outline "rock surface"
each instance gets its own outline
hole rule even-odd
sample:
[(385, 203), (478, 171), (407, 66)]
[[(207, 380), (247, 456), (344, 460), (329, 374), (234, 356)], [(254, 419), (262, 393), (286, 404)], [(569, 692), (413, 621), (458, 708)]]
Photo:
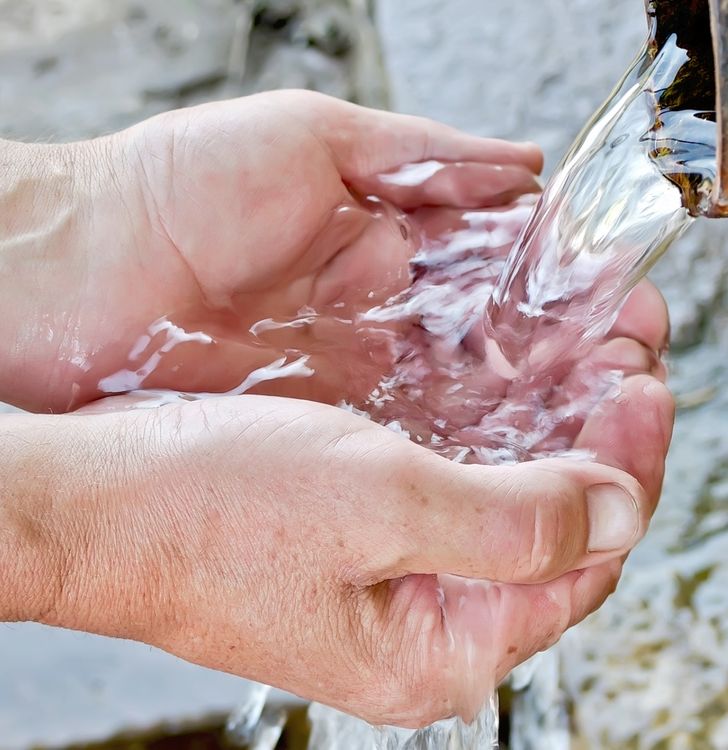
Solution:
[[(278, 87), (306, 87), (373, 105), (385, 104), (385, 91), (376, 48), (362, 4), (348, 0), (303, 0), (280, 2), (266, 0), (195, 0), (171, 3), (160, 0), (0, 0), (0, 134), (24, 140), (69, 140), (117, 130), (146, 117), (176, 107)], [(368, 61), (369, 70), (361, 71), (362, 61)]]

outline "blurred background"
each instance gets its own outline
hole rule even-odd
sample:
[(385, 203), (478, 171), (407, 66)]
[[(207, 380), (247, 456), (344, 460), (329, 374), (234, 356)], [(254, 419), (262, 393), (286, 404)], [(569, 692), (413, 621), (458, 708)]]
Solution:
[[(642, 0), (539, 0), (163, 0), (0, 0), (0, 136), (24, 140), (72, 140), (109, 132), (166, 109), (278, 87), (308, 87), (364, 104), (431, 116), (476, 133), (539, 142), (547, 153), (546, 172), (550, 172), (584, 122), (617, 82), (646, 35)], [(621, 588), (598, 614), (566, 636), (555, 652), (543, 660), (530, 687), (510, 697), (529, 720), (517, 729), (523, 750), (703, 750), (728, 748), (728, 348), (727, 336), (728, 222), (701, 220), (657, 267), (654, 277), (667, 297), (673, 318), (672, 383), (680, 407), (663, 502), (648, 538), (631, 558)], [(244, 681), (192, 666), (142, 645), (23, 624), (0, 626), (0, 750), (97, 747), (211, 750), (221, 746), (219, 727), (245, 691)], [(287, 748), (302, 747), (297, 730), (289, 731)]]

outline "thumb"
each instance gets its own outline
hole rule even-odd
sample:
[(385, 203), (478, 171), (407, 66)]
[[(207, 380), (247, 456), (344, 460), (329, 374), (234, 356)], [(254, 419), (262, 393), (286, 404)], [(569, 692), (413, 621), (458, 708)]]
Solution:
[(624, 554), (644, 535), (650, 514), (649, 504), (644, 490), (632, 476), (617, 469), (587, 461), (548, 459), (511, 466), (458, 465), (443, 461), (430, 474), (420, 471), (413, 503), (417, 505), (417, 523), (406, 523), (408, 531), (399, 561), (403, 567), (395, 575), (410, 573), (445, 573), (503, 582), (535, 583), (553, 580), (567, 572), (599, 564)]

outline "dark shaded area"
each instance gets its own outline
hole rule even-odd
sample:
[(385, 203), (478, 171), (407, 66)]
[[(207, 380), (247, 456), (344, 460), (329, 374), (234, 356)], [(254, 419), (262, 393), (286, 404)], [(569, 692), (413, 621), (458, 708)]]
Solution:
[(173, 734), (153, 734), (141, 736), (121, 738), (104, 743), (83, 745), (74, 745), (63, 750), (230, 750), (230, 746), (224, 739), (224, 726), (221, 724)]
[[(101, 743), (75, 744), (57, 750), (244, 750), (238, 745), (231, 744), (226, 738), (224, 719), (217, 719), (203, 725), (176, 731), (161, 729), (147, 733), (121, 736)], [(305, 707), (290, 710), (288, 721), (276, 750), (306, 750), (309, 734), (309, 726)]]
[(689, 59), (682, 67), (673, 83), (661, 93), (659, 102), (662, 109), (692, 109), (708, 113), (715, 119), (716, 82), (710, 18), (710, 0), (651, 0), (646, 9), (651, 21), (651, 43), (653, 56), (674, 33), (678, 47), (688, 51)]
[[(728, 214), (728, 209), (718, 198), (720, 178), (716, 168), (717, 143), (716, 112), (717, 108), (716, 76), (711, 19), (711, 0), (651, 0), (647, 4), (650, 36), (645, 66), (657, 59), (656, 80), (667, 79), (663, 87), (655, 90), (655, 123), (653, 129), (654, 144), (652, 156), (660, 169), (682, 192), (684, 205), (692, 215), (717, 216)], [(683, 51), (687, 53), (687, 60), (682, 62)]]
[[(245, 750), (238, 745), (231, 743), (226, 736), (224, 718), (218, 718), (197, 726), (181, 730), (172, 730), (164, 728), (141, 734), (125, 734), (104, 742), (81, 744), (75, 744), (53, 750)], [(307, 750), (310, 730), (306, 706), (289, 711), (285, 730), (275, 750)], [(499, 737), (502, 750), (507, 750), (510, 731), (509, 714), (512, 702), (512, 693), (509, 687), (499, 689), (500, 714)], [(52, 750), (49, 748), (37, 748), (34, 750)]]

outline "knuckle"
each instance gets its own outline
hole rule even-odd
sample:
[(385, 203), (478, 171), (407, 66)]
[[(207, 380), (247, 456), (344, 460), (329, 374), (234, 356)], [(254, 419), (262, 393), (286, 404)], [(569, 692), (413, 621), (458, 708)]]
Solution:
[(560, 551), (556, 541), (561, 537), (560, 533), (562, 524), (557, 505), (553, 505), (549, 502), (540, 499), (534, 503), (531, 524), (532, 528), (531, 533), (532, 545), (528, 561), (528, 572), (535, 581), (543, 581), (553, 577), (560, 568), (562, 563)]
[[(600, 608), (616, 589), (620, 578), (623, 562), (619, 560), (614, 560), (604, 564), (605, 575), (600, 574), (596, 582), (592, 581), (590, 585), (576, 597), (571, 608), (567, 628), (573, 627)], [(582, 577), (586, 578), (587, 572), (581, 572)]]
[(524, 498), (522, 504), (518, 551), (516, 563), (516, 578), (539, 582), (550, 580), (563, 573), (585, 547), (585, 540), (582, 529), (577, 525), (572, 498), (573, 492), (569, 484), (563, 481), (554, 482), (552, 476), (547, 479), (555, 485), (545, 492), (535, 497)]
[(652, 365), (652, 356), (650, 350), (638, 341), (625, 337), (620, 337), (611, 340), (604, 345), (601, 352), (600, 363), (606, 366), (617, 367), (637, 372), (644, 371), (649, 371)]
[(645, 392), (649, 395), (653, 402), (658, 413), (664, 411), (673, 419), (676, 406), (676, 402), (673, 393), (661, 379), (651, 378), (644, 386)]

